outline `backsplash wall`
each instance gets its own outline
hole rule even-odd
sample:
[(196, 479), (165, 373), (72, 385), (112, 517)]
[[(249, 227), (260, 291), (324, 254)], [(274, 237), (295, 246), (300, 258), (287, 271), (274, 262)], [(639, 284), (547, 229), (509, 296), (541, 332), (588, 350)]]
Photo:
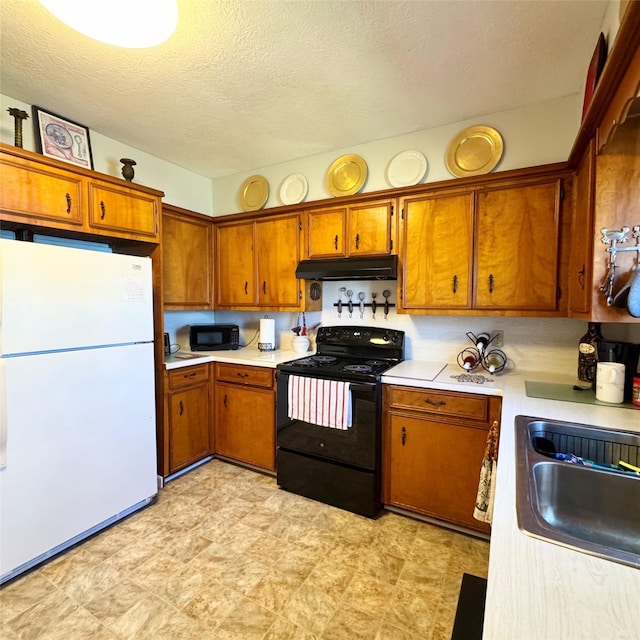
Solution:
[[(577, 345), (587, 326), (584, 321), (562, 318), (541, 318), (430, 316), (398, 314), (395, 308), (390, 309), (388, 319), (384, 320), (382, 291), (387, 288), (392, 293), (388, 302), (396, 304), (396, 282), (390, 281), (323, 282), (323, 312), (305, 313), (307, 328), (320, 322), (325, 326), (384, 326), (405, 332), (405, 359), (416, 359), (455, 362), (458, 352), (470, 344), (465, 333), (498, 330), (504, 331), (504, 351), (509, 360), (508, 368), (533, 371), (544, 370), (575, 376), (577, 365)], [(206, 312), (165, 312), (165, 330), (170, 333), (172, 342), (179, 342), (182, 349), (188, 349), (188, 326), (193, 323), (208, 322), (237, 323), (241, 328), (241, 343), (257, 348), (259, 320), (266, 315), (276, 320), (277, 349), (291, 349), (292, 328), (298, 324), (297, 313), (210, 311)], [(603, 324), (603, 334), (606, 338), (640, 343), (640, 324)], [(338, 318), (336, 304), (341, 286), (353, 291), (354, 308), (350, 319), (344, 293), (342, 317)], [(371, 303), (371, 293), (377, 293), (378, 308), (374, 320), (371, 307), (366, 307), (362, 320), (356, 302), (359, 291), (365, 293), (365, 303)]]

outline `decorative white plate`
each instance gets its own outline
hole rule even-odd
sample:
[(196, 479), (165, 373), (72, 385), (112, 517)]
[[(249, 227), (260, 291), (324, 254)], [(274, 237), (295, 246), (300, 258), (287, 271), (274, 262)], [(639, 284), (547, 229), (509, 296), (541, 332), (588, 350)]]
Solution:
[(390, 184), (394, 187), (404, 187), (418, 184), (424, 177), (426, 173), (428, 165), (427, 159), (420, 151), (414, 150), (409, 150), (398, 153), (390, 162), (387, 169), (387, 178)]
[(293, 174), (285, 178), (280, 187), (280, 199), (284, 205), (288, 205), (297, 204), (303, 201), (307, 194), (308, 188), (308, 183), (306, 177), (302, 174)]

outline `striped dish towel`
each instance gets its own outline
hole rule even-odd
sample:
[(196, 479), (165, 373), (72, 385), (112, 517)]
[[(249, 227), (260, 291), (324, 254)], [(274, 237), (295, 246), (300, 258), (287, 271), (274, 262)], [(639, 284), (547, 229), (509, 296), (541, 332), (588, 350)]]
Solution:
[(288, 383), (288, 415), (290, 419), (302, 421), (321, 426), (343, 430), (350, 428), (352, 424), (352, 410), (351, 393), (348, 382), (318, 379), (309, 377), (290, 375)]

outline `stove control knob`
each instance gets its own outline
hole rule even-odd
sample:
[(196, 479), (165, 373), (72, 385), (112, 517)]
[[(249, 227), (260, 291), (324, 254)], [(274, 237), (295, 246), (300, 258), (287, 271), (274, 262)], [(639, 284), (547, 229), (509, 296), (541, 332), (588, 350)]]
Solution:
[(385, 332), (383, 335), (383, 339), (386, 343), (387, 342), (391, 339), (390, 338), (389, 334)]

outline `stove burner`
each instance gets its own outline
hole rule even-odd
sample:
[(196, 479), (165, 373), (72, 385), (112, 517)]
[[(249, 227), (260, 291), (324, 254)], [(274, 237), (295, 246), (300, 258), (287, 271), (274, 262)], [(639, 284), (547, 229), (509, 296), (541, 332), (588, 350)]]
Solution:
[(366, 364), (372, 367), (376, 367), (381, 366), (387, 364), (386, 362), (379, 360), (368, 360), (367, 359)]
[(314, 357), (309, 357), (298, 360), (296, 360), (295, 363), (296, 366), (305, 367), (314, 367), (318, 366), (318, 363), (314, 361)]
[(372, 367), (365, 364), (352, 364), (350, 365), (345, 365), (343, 369), (345, 371), (357, 373), (372, 373)]
[(311, 357), (314, 361), (320, 364), (329, 364), (333, 363), (337, 361), (337, 358), (333, 356), (323, 355), (315, 355)]

